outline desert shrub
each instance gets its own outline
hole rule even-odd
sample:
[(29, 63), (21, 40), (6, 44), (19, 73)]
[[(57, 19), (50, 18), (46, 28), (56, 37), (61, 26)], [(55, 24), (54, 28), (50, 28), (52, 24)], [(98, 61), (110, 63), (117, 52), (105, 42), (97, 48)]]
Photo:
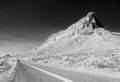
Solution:
[(117, 67), (116, 66), (114, 63), (108, 63), (110, 62), (106, 63), (99, 63), (95, 65), (99, 68), (109, 68), (113, 69)]
[(3, 61), (1, 63), (0, 61), (0, 66), (2, 66), (6, 63)]
[(37, 62), (37, 59), (36, 58), (32, 58), (33, 63), (34, 62)]
[(63, 60), (67, 61), (70, 61), (70, 58), (68, 57)]
[(49, 62), (46, 60), (44, 60), (43, 63), (45, 63), (45, 64)]
[(97, 64), (97, 67), (100, 68), (108, 68), (108, 65), (106, 65), (99, 63), (101, 64)]
[(71, 66), (75, 65), (76, 63), (77, 62), (73, 59), (70, 59), (68, 65)]

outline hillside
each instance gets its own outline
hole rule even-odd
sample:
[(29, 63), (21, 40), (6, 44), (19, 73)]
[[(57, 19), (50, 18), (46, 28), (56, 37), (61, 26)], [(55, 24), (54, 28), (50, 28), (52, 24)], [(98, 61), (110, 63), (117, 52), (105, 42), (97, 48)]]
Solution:
[[(95, 13), (94, 12), (90, 12), (86, 16), (82, 18), (77, 22), (68, 27), (66, 30), (63, 30), (57, 33), (53, 34), (46, 40), (44, 44), (37, 48), (33, 48), (35, 49), (31, 50), (30, 55), (32, 54), (34, 56), (28, 56), (26, 60), (32, 63), (34, 63), (46, 65), (63, 68), (69, 68), (73, 69), (78, 70), (82, 68), (87, 70), (96, 71), (94, 70), (101, 71), (104, 73), (119, 73), (120, 71), (120, 33), (110, 31), (105, 29), (105, 28), (99, 20)], [(28, 53), (27, 55), (29, 55)]]

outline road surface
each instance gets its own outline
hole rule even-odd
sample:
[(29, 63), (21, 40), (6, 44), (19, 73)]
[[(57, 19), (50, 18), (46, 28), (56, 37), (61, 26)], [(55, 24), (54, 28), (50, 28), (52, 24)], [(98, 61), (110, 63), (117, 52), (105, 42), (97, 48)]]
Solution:
[[(94, 75), (83, 73), (73, 71), (69, 71), (61, 69), (51, 67), (40, 65), (35, 64), (33, 65), (34, 64), (29, 64), (25, 62), (22, 62), (22, 64), (19, 60), (18, 63), (18, 65), (16, 69), (16, 74), (13, 82), (65, 82), (64, 79), (66, 80), (67, 79), (73, 82), (120, 82), (120, 80), (106, 77), (97, 75)], [(53, 76), (55, 75), (58, 77)], [(63, 79), (60, 78), (64, 77), (63, 78)]]
[(61, 80), (54, 77), (50, 75), (40, 71), (36, 69), (31, 67), (24, 64), (19, 61), (18, 62), (18, 67), (17, 65), (15, 77), (13, 82), (65, 82)]
[(116, 79), (107, 77), (100, 75), (93, 75), (85, 73), (75, 72), (76, 71), (71, 71), (67, 70), (69, 71), (62, 69), (60, 69), (52, 67), (40, 65), (34, 64), (28, 64), (38, 68), (43, 69), (54, 74), (58, 75), (73, 81), (74, 82), (120, 82), (120, 79)]

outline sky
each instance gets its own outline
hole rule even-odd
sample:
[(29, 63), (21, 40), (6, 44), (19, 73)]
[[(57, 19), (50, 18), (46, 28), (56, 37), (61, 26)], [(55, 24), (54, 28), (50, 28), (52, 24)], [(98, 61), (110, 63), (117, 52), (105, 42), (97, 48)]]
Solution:
[(93, 0), (88, 0), (90, 1), (84, 0), (59, 0), (40, 0), (36, 1), (36, 0), (31, 1), (23, 0), (3, 0), (5, 1), (0, 1), (0, 55), (2, 55), (9, 54), (14, 55), (30, 51), (31, 49), (44, 43), (45, 40), (52, 34), (57, 32), (61, 30), (67, 29), (70, 25), (78, 21), (82, 17), (87, 15), (87, 13), (91, 11), (96, 13), (98, 17), (105, 27), (105, 29), (107, 29), (111, 31), (115, 31), (120, 32), (120, 1), (118, 0)]

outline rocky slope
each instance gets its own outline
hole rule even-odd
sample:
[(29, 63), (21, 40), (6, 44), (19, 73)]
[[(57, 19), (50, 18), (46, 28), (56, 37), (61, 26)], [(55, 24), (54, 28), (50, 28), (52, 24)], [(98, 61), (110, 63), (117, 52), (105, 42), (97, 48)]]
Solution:
[(12, 82), (14, 78), (16, 70), (15, 72), (15, 69), (17, 65), (17, 60), (14, 58), (8, 55), (5, 56), (1, 57), (0, 58), (0, 82)]

